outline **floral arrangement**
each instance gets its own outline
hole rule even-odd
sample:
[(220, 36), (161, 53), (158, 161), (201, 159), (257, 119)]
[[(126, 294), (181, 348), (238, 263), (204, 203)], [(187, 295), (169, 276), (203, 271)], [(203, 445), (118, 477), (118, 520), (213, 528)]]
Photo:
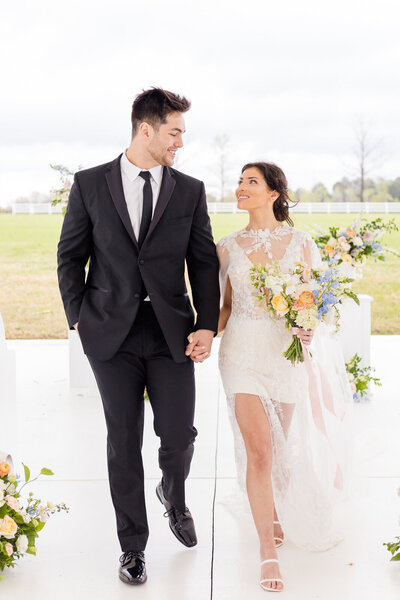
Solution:
[(14, 567), (17, 560), (26, 553), (36, 555), (36, 539), (50, 516), (57, 511), (64, 510), (68, 512), (68, 508), (63, 504), (42, 503), (40, 499), (35, 498), (33, 492), (30, 491), (25, 508), (22, 506), (20, 498), (22, 489), (41, 475), (54, 475), (50, 469), (42, 468), (39, 475), (31, 480), (30, 475), (30, 469), (24, 464), (25, 482), (19, 487), (20, 479), (16, 474), (11, 473), (11, 464), (2, 460), (0, 464), (0, 573), (6, 567)]
[(360, 269), (369, 257), (383, 261), (385, 260), (385, 253), (389, 252), (397, 255), (399, 254), (395, 251), (383, 246), (379, 241), (384, 234), (399, 230), (394, 219), (389, 220), (386, 224), (380, 217), (372, 221), (366, 222), (361, 225), (361, 218), (356, 219), (349, 228), (345, 229), (337, 227), (329, 227), (328, 233), (321, 230), (312, 232), (313, 238), (320, 250), (322, 259), (328, 262), (329, 265), (338, 265), (343, 264), (358, 268), (358, 275), (360, 275)]
[[(359, 300), (352, 290), (350, 285), (353, 279), (339, 275), (338, 270), (326, 265), (318, 269), (312, 269), (303, 263), (297, 263), (290, 271), (282, 272), (278, 261), (270, 265), (263, 267), (261, 265), (252, 267), (250, 277), (258, 301), (264, 305), (273, 318), (284, 318), (286, 327), (289, 331), (293, 328), (315, 329), (321, 321), (336, 325), (336, 331), (339, 326), (339, 313), (337, 305), (341, 303), (343, 298), (351, 298), (359, 305)], [(294, 365), (305, 360), (300, 339), (294, 334), (290, 345), (283, 355)]]
[[(400, 561), (400, 536), (396, 536), (394, 541), (393, 542), (383, 543), (383, 545), (387, 547), (387, 549), (392, 555), (391, 561)], [(400, 496), (400, 486), (397, 491), (397, 495)]]
[(356, 353), (350, 360), (345, 363), (347, 373), (351, 389), (353, 394), (353, 398), (355, 402), (360, 402), (361, 400), (368, 401), (369, 399), (367, 395), (369, 383), (372, 382), (376, 385), (381, 386), (382, 384), (379, 378), (374, 377), (370, 374), (376, 370), (374, 368), (369, 366), (365, 367), (360, 367), (361, 357)]
[[(63, 214), (65, 214), (69, 196), (71, 189), (72, 185), (72, 181), (74, 177), (74, 171), (63, 165), (59, 164), (54, 165), (50, 163), (50, 167), (59, 174), (61, 182), (61, 187), (57, 189), (52, 189), (51, 192), (52, 199), (51, 200), (51, 205), (54, 206), (61, 204)], [(82, 166), (79, 166), (77, 170), (82, 169)]]

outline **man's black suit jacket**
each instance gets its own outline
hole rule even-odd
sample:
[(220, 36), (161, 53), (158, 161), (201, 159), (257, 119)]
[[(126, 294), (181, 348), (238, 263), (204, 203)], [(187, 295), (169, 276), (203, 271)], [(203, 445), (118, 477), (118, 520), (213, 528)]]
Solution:
[[(71, 191), (58, 247), (58, 274), (60, 290), (70, 328), (79, 321), (79, 332), (85, 353), (103, 361), (113, 357), (125, 339), (134, 321), (139, 308), (141, 288), (143, 281), (174, 361), (182, 362), (188, 359), (185, 355), (186, 337), (193, 329), (207, 329), (216, 332), (219, 313), (218, 263), (209, 220), (203, 183), (172, 168), (164, 167), (160, 192), (147, 236), (140, 250), (133, 231), (123, 191), (119, 157), (112, 162), (76, 173)], [(197, 320), (194, 326), (194, 314), (185, 284), (185, 259), (187, 266)], [(87, 278), (84, 270), (89, 259)]]

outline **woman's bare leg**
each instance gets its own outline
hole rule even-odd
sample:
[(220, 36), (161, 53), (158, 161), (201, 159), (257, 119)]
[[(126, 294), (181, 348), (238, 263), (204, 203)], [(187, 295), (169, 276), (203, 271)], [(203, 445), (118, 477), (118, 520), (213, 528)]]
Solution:
[[(235, 398), (235, 410), (237, 421), (245, 443), (247, 458), (247, 468), (246, 479), (247, 491), (254, 521), (260, 541), (260, 556), (261, 560), (272, 558), (277, 558), (276, 548), (274, 540), (274, 503), (271, 479), (272, 457), (272, 446), (269, 421), (259, 396), (249, 394), (237, 394)], [(281, 578), (278, 563), (269, 563), (262, 566), (261, 579)], [(263, 585), (276, 589), (283, 589), (283, 584), (279, 582), (270, 582)]]
[[(281, 403), (279, 412), (278, 417), (280, 421), (285, 438), (287, 439), (292, 418), (294, 412), (295, 404), (287, 403)], [(274, 537), (284, 540), (284, 533), (280, 523), (274, 524)], [(274, 521), (280, 521), (276, 511), (275, 506), (274, 507)]]

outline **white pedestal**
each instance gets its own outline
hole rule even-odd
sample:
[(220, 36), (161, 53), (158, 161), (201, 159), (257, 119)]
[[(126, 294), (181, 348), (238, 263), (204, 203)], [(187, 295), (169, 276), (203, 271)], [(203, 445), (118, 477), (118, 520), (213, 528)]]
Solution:
[(69, 330), (68, 334), (69, 348), (69, 382), (71, 388), (84, 388), (89, 395), (99, 395), (97, 384), (87, 358), (83, 351), (82, 345), (76, 330)]
[(0, 434), (0, 447), (3, 452), (10, 454), (17, 455), (18, 437), (16, 395), (16, 363), (14, 351), (8, 349), (6, 342), (3, 321), (0, 312), (0, 414), (4, 416), (4, 420), (0, 418), (3, 423)]
[(340, 312), (340, 326), (339, 337), (341, 344), (344, 357), (346, 361), (353, 357), (357, 353), (362, 359), (362, 366), (370, 366), (370, 359), (371, 353), (370, 349), (371, 335), (371, 303), (373, 299), (371, 296), (359, 293), (360, 307), (351, 299), (346, 300), (339, 308)]

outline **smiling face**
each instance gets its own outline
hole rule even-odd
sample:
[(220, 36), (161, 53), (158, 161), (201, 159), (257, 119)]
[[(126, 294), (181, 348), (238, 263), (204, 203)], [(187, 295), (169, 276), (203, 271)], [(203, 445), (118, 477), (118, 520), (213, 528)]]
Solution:
[(273, 202), (279, 197), (279, 193), (269, 188), (261, 172), (256, 167), (252, 167), (245, 170), (240, 177), (238, 187), (235, 192), (238, 202), (238, 208), (245, 210), (259, 209), (267, 206), (267, 204)]
[(185, 130), (185, 123), (181, 112), (175, 112), (168, 115), (165, 123), (161, 123), (157, 129), (145, 122), (141, 124), (140, 129), (142, 135), (145, 134), (145, 141), (147, 148), (147, 152), (156, 163), (166, 166), (173, 166), (176, 153), (178, 149), (183, 147), (182, 137)]

